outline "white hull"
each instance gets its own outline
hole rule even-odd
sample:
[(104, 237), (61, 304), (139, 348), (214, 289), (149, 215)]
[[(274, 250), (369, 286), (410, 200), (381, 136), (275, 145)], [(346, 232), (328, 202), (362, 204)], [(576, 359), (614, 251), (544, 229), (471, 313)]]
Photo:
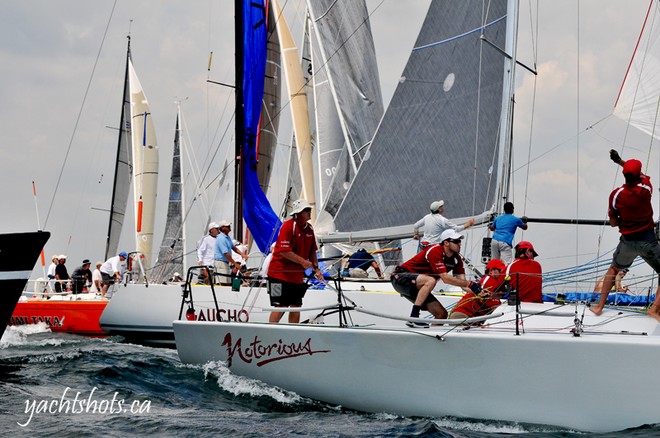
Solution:
[[(629, 312), (606, 311), (603, 316), (595, 317), (587, 310), (585, 316), (585, 332), (579, 337), (572, 336), (573, 316), (533, 316), (525, 320), (526, 333), (516, 337), (514, 308), (504, 305), (502, 317), (487, 321), (487, 326), (465, 330), (444, 326), (413, 330), (395, 322), (389, 327), (340, 328), (327, 326), (252, 323), (248, 324), (175, 321), (174, 326), (178, 352), (182, 362), (198, 364), (219, 360), (225, 361), (233, 373), (257, 379), (311, 398), (365, 412), (385, 412), (399, 415), (437, 417), (450, 416), (555, 425), (578, 430), (604, 432), (660, 422), (660, 393), (650, 385), (660, 362), (660, 325), (646, 315)], [(551, 304), (524, 305), (533, 311), (554, 308)], [(575, 307), (565, 306), (569, 315)]]
[[(117, 287), (99, 321), (101, 328), (111, 334), (125, 336), (129, 341), (150, 345), (175, 347), (172, 322), (179, 318), (183, 288), (177, 284), (154, 284), (147, 286), (143, 284), (130, 284)], [(270, 314), (270, 300), (265, 288), (255, 288), (241, 287), (239, 292), (233, 292), (230, 287), (216, 286), (215, 290), (221, 317), (227, 321), (250, 322), (267, 322)], [(379, 312), (404, 318), (409, 315), (411, 304), (394, 291), (389, 283), (374, 283), (344, 281), (342, 285), (345, 295), (359, 305), (368, 309), (378, 309)], [(301, 321), (313, 318), (322, 311), (318, 307), (329, 306), (337, 303), (337, 294), (330, 289), (320, 290), (309, 289), (303, 301), (303, 308), (315, 309), (301, 312)], [(214, 299), (209, 286), (196, 285), (191, 288), (197, 320), (216, 320)], [(384, 319), (369, 314), (352, 312), (352, 323), (361, 325), (381, 323)], [(457, 302), (458, 296), (437, 296), (445, 305)], [(338, 316), (334, 314), (323, 318), (327, 324), (338, 324)], [(282, 321), (287, 321), (287, 315), (283, 315)], [(184, 316), (187, 307), (183, 307)]]

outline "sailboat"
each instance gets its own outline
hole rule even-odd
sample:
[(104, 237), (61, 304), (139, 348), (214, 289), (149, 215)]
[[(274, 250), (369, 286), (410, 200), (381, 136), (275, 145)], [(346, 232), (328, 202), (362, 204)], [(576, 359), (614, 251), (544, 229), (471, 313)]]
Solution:
[[(266, 321), (270, 312), (269, 298), (262, 283), (245, 286), (234, 292), (228, 287), (213, 287), (194, 284), (194, 277), (189, 276), (185, 285), (139, 284), (128, 284), (119, 288), (101, 316), (100, 326), (110, 333), (123, 336), (132, 341), (154, 345), (175, 347), (172, 321), (190, 309), (199, 320)], [(279, 218), (271, 212), (263, 193), (259, 195), (256, 185), (259, 178), (254, 177), (254, 154), (253, 147), (241, 152), (247, 182), (241, 185), (244, 189), (241, 203), (250, 232), (261, 249), (267, 249), (276, 236)], [(366, 52), (363, 63), (373, 58), (373, 42), (366, 44), (371, 39), (370, 30), (364, 23), (368, 15), (365, 2), (356, 2), (350, 15), (354, 27), (341, 28), (342, 34), (330, 49), (335, 57), (328, 65), (342, 65), (354, 48), (361, 45)], [(401, 300), (388, 283), (344, 282), (341, 286), (345, 293), (345, 298), (367, 300), (375, 308), (402, 315), (406, 312)], [(289, 93), (293, 97), (301, 96), (304, 86), (300, 81), (292, 82), (291, 77), (300, 72), (300, 62), (287, 34), (283, 17), (276, 9), (267, 23), (271, 26), (277, 24), (277, 32), (268, 30), (269, 38), (279, 37), (284, 52), (285, 72)], [(334, 306), (338, 300), (337, 292), (327, 289), (308, 289), (305, 301), (311, 308), (303, 311), (302, 320), (313, 320), (321, 309)], [(313, 193), (309, 129), (295, 131), (297, 150), (307, 148), (306, 152), (295, 157), (295, 168), (308, 182), (308, 193)], [(357, 101), (356, 108), (364, 107), (358, 113), (371, 114), (373, 130), (382, 108), (379, 104), (381, 92), (365, 86), (364, 90), (371, 100), (358, 99), (354, 90), (343, 90), (344, 94)], [(247, 89), (258, 81), (248, 80), (257, 75), (254, 59), (238, 62), (246, 64), (246, 73), (240, 74), (236, 81), (243, 84), (244, 93), (249, 96), (255, 93)], [(353, 123), (362, 134), (357, 136), (347, 129), (341, 136), (363, 144), (367, 124)], [(252, 120), (252, 125), (246, 129), (249, 134), (237, 133), (236, 137), (254, 141), (248, 132), (255, 132), (259, 116), (245, 115), (236, 119)], [(257, 11), (246, 19), (261, 21), (265, 13), (252, 2), (245, 9)], [(366, 83), (363, 70), (355, 68), (355, 80), (341, 78), (352, 85)], [(356, 317), (355, 323), (366, 324), (374, 321), (367, 314)], [(263, 110), (260, 128), (272, 129)], [(237, 105), (238, 108), (258, 108), (254, 101), (249, 107), (246, 96), (246, 103)], [(263, 53), (257, 50), (256, 60), (263, 60)], [(340, 321), (337, 313), (325, 318)], [(251, 23), (244, 27), (249, 30), (259, 27)], [(343, 37), (349, 40), (348, 47), (341, 43)], [(308, 163), (307, 168), (297, 165), (304, 160)], [(335, 107), (338, 103), (329, 101), (324, 104)], [(352, 112), (348, 111), (342, 118), (350, 118)], [(267, 83), (271, 75), (262, 73)], [(349, 39), (356, 34), (360, 37), (355, 41)], [(337, 48), (344, 48), (348, 53), (340, 52)], [(239, 43), (243, 41), (243, 37), (236, 37)], [(242, 46), (236, 53), (244, 52)], [(371, 76), (378, 75), (368, 70)], [(331, 97), (326, 89), (326, 98)], [(367, 50), (370, 44), (372, 53)]]
[(29, 233), (8, 233), (0, 234), (0, 285), (2, 286), (0, 294), (0, 339), (4, 333), (16, 305), (44, 246), (50, 236), (49, 232), (40, 231)]
[[(146, 277), (146, 272), (150, 269), (151, 261), (158, 166), (158, 152), (150, 107), (132, 63), (129, 37), (127, 50), (122, 103), (113, 189), (105, 254), (106, 259), (118, 253), (118, 245), (124, 222), (130, 191), (130, 182), (134, 181), (134, 196), (136, 251), (133, 255), (136, 277)], [(54, 332), (64, 332), (92, 336), (104, 336), (108, 334), (99, 326), (99, 319), (108, 302), (97, 293), (87, 292), (76, 294), (55, 294), (45, 289), (36, 291), (33, 295), (24, 296), (18, 304), (10, 320), (10, 325), (22, 325), (43, 322)]]
[[(623, 369), (635, 376), (649, 375), (660, 358), (660, 324), (643, 313), (611, 308), (598, 317), (588, 310), (588, 304), (518, 303), (514, 296), (488, 316), (463, 320), (418, 320), (437, 324), (427, 328), (406, 328), (396, 319), (383, 314), (381, 322), (365, 327), (347, 324), (331, 325), (174, 321), (174, 328), (178, 353), (183, 363), (200, 364), (221, 360), (231, 371), (321, 401), (361, 411), (413, 416), (470, 418), (552, 425), (581, 431), (610, 432), (660, 422), (660, 394), (649, 390), (644, 379), (612, 379)], [(421, 95), (445, 94), (461, 84), (464, 72), (452, 65), (453, 75), (438, 67), (430, 71), (441, 80), (429, 81), (412, 66), (432, 62), (429, 53), (416, 57), (414, 52), (436, 47), (442, 56), (455, 51), (474, 69), (468, 46), (475, 48), (481, 61), (495, 48), (500, 60), (493, 65), (492, 75), (476, 78), (482, 86), (501, 89), (502, 116), (489, 122), (501, 140), (486, 158), (499, 157), (492, 169), (494, 178), (500, 181), (496, 196), (487, 185), (479, 189), (485, 208), (493, 197), (506, 196), (508, 153), (506, 147), (510, 131), (518, 1), (433, 1), (401, 83)], [(386, 209), (395, 202), (375, 202), (367, 184), (359, 184), (364, 162), (336, 216), (338, 228), (350, 231), (356, 240), (407, 234), (405, 214), (394, 210), (368, 218), (369, 203)], [(434, 124), (441, 125), (446, 121), (426, 118), (425, 110), (416, 108), (414, 99), (401, 95), (401, 103), (390, 118), (387, 111), (372, 144), (372, 154), (380, 134), (386, 137), (386, 159), (370, 158), (376, 168), (386, 166), (391, 157), (417, 158), (414, 153), (394, 147), (399, 132), (419, 120), (432, 134), (419, 143), (438, 141)], [(449, 136), (453, 148), (465, 126), (456, 119), (448, 121), (442, 138)], [(367, 221), (373, 230), (361, 231), (353, 225)], [(612, 414), (611, 399), (617, 399), (618, 413)], [(368, 307), (355, 306), (351, 312), (368, 312)], [(455, 98), (469, 98), (465, 88)], [(450, 155), (460, 162), (462, 155), (455, 151)], [(415, 198), (414, 189), (401, 192)], [(371, 171), (368, 178), (384, 179)], [(485, 95), (479, 103), (496, 98)], [(487, 162), (477, 168), (489, 169)], [(359, 207), (368, 210), (363, 216)]]

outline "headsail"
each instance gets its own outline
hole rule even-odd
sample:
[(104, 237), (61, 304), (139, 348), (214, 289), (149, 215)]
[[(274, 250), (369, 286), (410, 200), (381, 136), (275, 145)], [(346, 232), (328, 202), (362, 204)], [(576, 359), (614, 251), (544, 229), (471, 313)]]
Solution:
[(171, 278), (175, 272), (184, 273), (183, 254), (183, 189), (181, 174), (180, 130), (178, 114), (176, 120), (171, 173), (169, 197), (166, 223), (163, 237), (152, 277), (153, 281), (160, 282)]
[(616, 101), (613, 114), (645, 133), (654, 137), (660, 139), (660, 130), (658, 126), (660, 119), (660, 5), (651, 0), (647, 13), (644, 24), (639, 36), (638, 41)]
[(432, 2), (416, 43), (391, 102), (369, 149), (370, 156), (364, 160), (354, 181), (335, 218), (338, 231), (349, 231), (392, 227), (412, 224), (426, 213), (431, 200), (444, 199), (451, 207), (452, 217), (471, 216), (486, 210), (492, 205), (496, 189), (494, 164), (498, 155), (498, 140), (502, 112), (505, 57), (498, 51), (483, 42), (481, 36), (497, 47), (504, 48), (507, 16), (507, 0), (468, 0), (460, 2), (436, 0)]
[(368, 151), (370, 142), (383, 113), (383, 104), (374, 45), (365, 1), (308, 0), (308, 5), (313, 23), (312, 30), (312, 63), (314, 74), (315, 108), (317, 116), (317, 140), (319, 160), (319, 180), (322, 209), (334, 217), (355, 176), (357, 170)]
[(105, 252), (105, 259), (117, 254), (119, 242), (124, 221), (130, 188), (130, 183), (132, 174), (131, 129), (130, 88), (129, 90), (129, 66), (131, 54), (130, 49), (130, 39), (129, 37), (127, 53), (124, 82), (123, 99), (120, 121), (116, 161), (108, 231)]
[(139, 80), (129, 58), (129, 79), (131, 103), (131, 117), (133, 156), (134, 195), (136, 219), (135, 229), (136, 233), (136, 250), (145, 256), (142, 263), (146, 273), (150, 270), (152, 253), (156, 195), (158, 175), (158, 151), (152, 115), (149, 105)]

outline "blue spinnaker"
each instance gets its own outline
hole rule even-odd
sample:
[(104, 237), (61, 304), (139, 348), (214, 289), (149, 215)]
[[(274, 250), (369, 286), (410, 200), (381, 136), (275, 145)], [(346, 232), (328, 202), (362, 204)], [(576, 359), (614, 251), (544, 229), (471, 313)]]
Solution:
[(260, 186), (257, 174), (257, 141), (263, 96), (266, 59), (267, 35), (267, 13), (265, 0), (243, 0), (244, 55), (243, 60), (243, 106), (245, 125), (244, 133), (242, 170), (243, 174), (243, 209), (244, 219), (258, 247), (264, 254), (268, 252), (272, 241), (276, 239), (281, 223)]

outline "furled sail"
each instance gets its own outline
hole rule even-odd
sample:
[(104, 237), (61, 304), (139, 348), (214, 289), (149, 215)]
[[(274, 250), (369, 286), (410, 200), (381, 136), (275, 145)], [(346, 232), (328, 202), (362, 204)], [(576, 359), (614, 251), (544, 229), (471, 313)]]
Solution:
[(383, 113), (383, 106), (375, 51), (366, 3), (361, 1), (312, 0), (307, 3), (313, 21), (312, 62), (314, 73), (315, 108), (317, 116), (317, 142), (319, 161), (319, 182), (324, 210), (334, 217), (355, 176), (356, 172), (369, 149), (369, 144)]
[(660, 130), (658, 126), (660, 118), (660, 5), (656, 2), (651, 2), (634, 52), (616, 101), (613, 114), (645, 133), (654, 137), (660, 139)]
[(119, 128), (119, 132), (112, 197), (110, 211), (109, 225), (106, 244), (105, 255), (106, 260), (110, 257), (118, 254), (118, 247), (126, 211), (130, 189), (130, 185), (132, 174), (131, 129), (131, 119), (129, 79), (129, 66), (131, 54), (130, 49), (130, 40), (129, 38), (127, 53), (124, 82), (123, 100)]
[(158, 176), (158, 150), (151, 111), (142, 87), (133, 67), (132, 63), (129, 58), (129, 81), (131, 108), (131, 124), (133, 156), (134, 199), (136, 218), (135, 228), (136, 234), (136, 250), (143, 255), (142, 265), (147, 273), (151, 267), (155, 210)]
[(435, 0), (431, 4), (419, 35), (394, 95), (355, 178), (335, 218), (337, 230), (345, 232), (402, 226), (413, 223), (428, 211), (428, 206), (433, 200), (442, 199), (451, 206), (452, 217), (468, 217), (490, 209), (495, 195), (497, 176), (493, 165), (497, 157), (503, 102), (503, 86), (505, 75), (505, 56), (482, 39), (503, 50), (506, 36), (507, 0), (467, 0), (463, 1)]
[(181, 161), (179, 115), (177, 115), (176, 121), (171, 172), (169, 197), (165, 230), (152, 277), (152, 281), (159, 282), (166, 280), (172, 277), (175, 271), (183, 274), (184, 270), (183, 257), (183, 187), (181, 177)]
[(277, 215), (272, 209), (259, 183), (257, 172), (258, 162), (256, 144), (259, 130), (264, 87), (267, 36), (266, 5), (264, 0), (241, 0), (242, 11), (237, 11), (237, 19), (242, 20), (243, 35), (236, 38), (242, 38), (243, 47), (242, 78), (240, 100), (235, 111), (243, 113), (236, 119), (243, 121), (243, 126), (239, 126), (237, 130), (241, 138), (236, 139), (241, 145), (242, 160), (241, 164), (243, 197), (242, 202), (244, 219), (257, 245), (262, 252), (267, 252), (271, 243), (276, 237), (281, 223)]

